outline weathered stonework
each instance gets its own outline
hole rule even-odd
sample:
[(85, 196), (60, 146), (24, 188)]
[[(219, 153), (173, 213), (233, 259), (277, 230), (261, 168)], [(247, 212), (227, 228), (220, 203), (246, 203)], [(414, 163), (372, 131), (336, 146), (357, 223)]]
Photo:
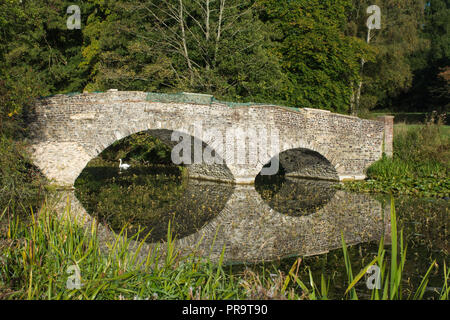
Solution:
[[(71, 96), (59, 95), (36, 101), (33, 115), (30, 121), (30, 133), (32, 155), (36, 164), (48, 178), (60, 185), (71, 186), (89, 161), (114, 142), (135, 133), (148, 130), (173, 147), (174, 142), (167, 139), (172, 131), (179, 131), (203, 141), (203, 148), (209, 145), (226, 164), (220, 165), (195, 164), (189, 168), (190, 176), (197, 177), (233, 181), (237, 183), (252, 183), (264, 165), (279, 153), (292, 149), (310, 150), (320, 155), (335, 171), (335, 179), (363, 179), (367, 168), (382, 156), (383, 148), (387, 154), (392, 148), (392, 141), (389, 137), (391, 122), (366, 120), (315, 109), (300, 109), (296, 111), (284, 107), (259, 105), (232, 108), (211, 99), (209, 105), (189, 102), (167, 102), (148, 101), (146, 92), (126, 92), (112, 91), (104, 93), (85, 93)], [(216, 150), (217, 141), (212, 138), (202, 139), (193, 125), (200, 123), (206, 131), (213, 129), (221, 135), (226, 136), (227, 129), (231, 127), (246, 131), (251, 128), (264, 127), (269, 135), (279, 131), (280, 146), (278, 151), (268, 152), (256, 163), (235, 164), (224, 151)], [(242, 151), (235, 145), (236, 152), (245, 152), (246, 162), (250, 157), (249, 145), (264, 144), (267, 138), (259, 136), (257, 141), (246, 141), (246, 147)], [(320, 173), (306, 170), (309, 176), (321, 177)], [(327, 175), (333, 175), (327, 168)]]
[(285, 175), (289, 177), (306, 178), (311, 178), (325, 180), (339, 180), (339, 177), (335, 169), (329, 161), (316, 152), (306, 149), (291, 149), (280, 153), (279, 158), (280, 163), (285, 171)]
[(383, 152), (389, 157), (393, 157), (393, 139), (394, 131), (393, 133), (394, 123), (394, 116), (381, 116), (377, 119), (383, 123), (385, 128), (384, 133), (384, 148)]

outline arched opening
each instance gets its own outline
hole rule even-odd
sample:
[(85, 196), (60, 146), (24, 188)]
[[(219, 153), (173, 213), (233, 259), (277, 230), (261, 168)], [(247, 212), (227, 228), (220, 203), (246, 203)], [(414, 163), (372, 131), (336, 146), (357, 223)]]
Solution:
[[(88, 163), (74, 183), (76, 196), (90, 215), (94, 216), (117, 232), (126, 226), (128, 236), (135, 235), (141, 228), (141, 236), (150, 232), (147, 242), (166, 241), (169, 222), (174, 237), (181, 238), (196, 232), (222, 211), (233, 190), (233, 185), (229, 183), (213, 183), (206, 181), (232, 179), (232, 175), (226, 165), (209, 165), (204, 163), (182, 164), (173, 164), (172, 151), (178, 142), (171, 141), (172, 130), (149, 130), (134, 134), (113, 143)], [(119, 168), (119, 159), (131, 166), (127, 170)], [(200, 143), (203, 151), (207, 146), (205, 143), (201, 143), (190, 135), (191, 143)]]
[(339, 181), (339, 177), (334, 166), (321, 154), (313, 150), (302, 148), (296, 148), (282, 152), (278, 155), (281, 166), (285, 169), (285, 175), (290, 177), (303, 178), (309, 178), (319, 180)]
[(255, 188), (262, 198), (270, 207), (278, 212), (292, 216), (300, 216), (312, 214), (322, 208), (333, 198), (336, 191), (335, 185), (338, 178), (336, 171), (329, 161), (317, 152), (311, 150), (298, 148), (300, 149), (292, 149), (282, 152), (270, 160), (263, 168), (269, 167), (272, 161), (279, 161), (279, 169), (277, 174), (273, 175), (263, 175), (261, 171), (255, 179)]

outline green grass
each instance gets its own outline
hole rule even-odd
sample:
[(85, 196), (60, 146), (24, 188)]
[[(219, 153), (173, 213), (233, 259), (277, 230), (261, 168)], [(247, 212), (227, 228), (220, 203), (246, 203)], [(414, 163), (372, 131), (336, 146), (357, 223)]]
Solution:
[[(397, 132), (404, 132), (410, 130), (416, 130), (420, 129), (423, 125), (424, 124), (412, 124), (400, 123), (394, 125), (394, 130)], [(450, 126), (448, 125), (441, 125), (439, 128), (441, 136), (444, 137), (450, 137)]]
[(384, 157), (372, 165), (367, 171), (368, 180), (364, 182), (351, 182), (344, 184), (343, 188), (351, 191), (402, 194), (413, 195), (423, 197), (450, 197), (450, 180), (449, 176), (450, 164), (450, 131), (448, 126), (442, 126), (442, 120), (430, 119), (426, 124), (420, 125), (398, 124), (394, 126), (394, 154), (392, 158)]
[[(407, 296), (403, 296), (402, 285), (405, 279), (403, 279), (407, 252), (403, 236), (403, 229), (398, 233), (397, 226), (397, 217), (393, 199), (391, 199), (390, 222), (391, 220), (391, 239), (390, 256), (387, 257), (388, 250), (384, 247), (384, 235), (380, 241), (377, 254), (373, 260), (368, 264), (355, 276), (353, 274), (350, 257), (347, 250), (347, 246), (342, 235), (342, 248), (344, 256), (344, 260), (349, 284), (344, 294), (344, 299), (358, 300), (358, 296), (355, 287), (363, 278), (370, 267), (376, 265), (379, 269), (379, 287), (372, 290), (370, 300), (423, 300), (431, 272), (437, 267), (436, 261), (432, 262), (417, 288)], [(327, 278), (322, 274), (321, 279), (320, 286), (315, 283), (310, 271), (309, 286), (299, 279), (294, 271), (299, 268), (294, 264), (290, 272), (288, 277), (292, 278), (311, 300), (323, 299), (327, 299), (329, 288)], [(450, 269), (444, 259), (443, 266), (443, 285), (439, 293), (439, 300), (449, 300), (450, 289), (449, 285)], [(285, 281), (288, 283), (289, 279)]]
[[(247, 269), (242, 272), (234, 273), (231, 268), (224, 265), (222, 259), (217, 263), (213, 263), (207, 258), (198, 258), (194, 256), (181, 257), (172, 238), (169, 225), (166, 241), (163, 245), (167, 254), (163, 255), (161, 250), (155, 249), (147, 254), (145, 259), (138, 259), (138, 252), (129, 251), (130, 240), (135, 239), (144, 242), (146, 238), (138, 234), (129, 239), (125, 236), (126, 228), (109, 243), (107, 252), (101, 251), (95, 225), (90, 229), (85, 229), (72, 218), (68, 208), (63, 218), (58, 218), (44, 206), (38, 215), (31, 214), (30, 220), (23, 221), (17, 216), (7, 214), (6, 209), (0, 216), (0, 222), (4, 222), (5, 230), (0, 239), (0, 299), (312, 299), (329, 299), (330, 281), (325, 274), (321, 274), (320, 285), (316, 285), (310, 269), (307, 277), (300, 279), (299, 274), (301, 258), (297, 259), (286, 276), (279, 270), (274, 278), (268, 268), (258, 273)], [(351, 261), (345, 241), (341, 239), (348, 281), (346, 291), (339, 299), (359, 299), (355, 286), (361, 281), (370, 266), (376, 264), (381, 270), (381, 289), (372, 291), (370, 299), (423, 299), (430, 273), (436, 269), (436, 262), (432, 263), (416, 289), (405, 297), (402, 289), (404, 268), (407, 255), (407, 250), (403, 238), (403, 231), (397, 232), (397, 219), (393, 202), (391, 208), (391, 248), (385, 248), (384, 239), (380, 241), (378, 251), (365, 266), (354, 277)], [(81, 272), (80, 289), (67, 289), (68, 271), (70, 266), (77, 266)], [(436, 298), (448, 300), (449, 292), (448, 280), (450, 273), (450, 269), (444, 262), (442, 272), (442, 287)]]
[[(63, 220), (58, 219), (44, 208), (38, 216), (32, 215), (31, 221), (21, 221), (16, 217), (9, 217), (6, 238), (2, 239), (3, 247), (1, 253), (2, 261), (0, 269), (1, 279), (0, 296), (5, 299), (133, 299), (137, 298), (164, 299), (188, 299), (192, 298), (215, 299), (243, 298), (243, 291), (232, 275), (226, 275), (221, 263), (216, 265), (192, 256), (181, 259), (175, 249), (170, 234), (170, 227), (168, 233), (168, 240), (165, 244), (167, 255), (163, 255), (159, 249), (149, 252), (145, 260), (137, 260), (138, 252), (132, 253), (129, 249), (130, 239), (136, 239), (138, 235), (132, 238), (121, 237), (125, 231), (117, 236), (114, 242), (110, 242), (107, 254), (100, 249), (95, 226), (90, 230), (85, 230), (72, 219), (69, 212)], [(69, 276), (67, 272), (69, 266), (77, 266), (81, 272), (81, 289), (68, 289), (66, 285)]]
[[(390, 112), (389, 110), (385, 110), (385, 112), (372, 112), (364, 113), (360, 114), (361, 117), (371, 119), (376, 119), (378, 116), (391, 115), (395, 117), (394, 119), (395, 123), (405, 123), (414, 125), (419, 124), (424, 124), (427, 120), (433, 113), (427, 112)], [(447, 113), (442, 113), (447, 120), (444, 119), (443, 124), (448, 124), (448, 116), (450, 115), (447, 111)]]
[(442, 134), (443, 135), (449, 137), (450, 137), (450, 126), (443, 126), (441, 130)]

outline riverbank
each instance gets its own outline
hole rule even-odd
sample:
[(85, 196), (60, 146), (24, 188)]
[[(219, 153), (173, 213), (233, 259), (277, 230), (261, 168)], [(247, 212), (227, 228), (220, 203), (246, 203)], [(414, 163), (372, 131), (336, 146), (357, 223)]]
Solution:
[[(396, 125), (396, 156), (392, 159), (383, 159), (368, 171), (378, 183), (386, 183), (379, 191), (383, 193), (406, 194), (410, 189), (415, 197), (397, 199), (400, 213), (398, 223), (391, 224), (391, 239), (384, 239), (378, 243), (363, 243), (347, 247), (343, 242), (342, 249), (312, 256), (286, 258), (268, 263), (228, 265), (223, 261), (216, 263), (193, 256), (179, 257), (170, 231), (161, 244), (170, 254), (164, 257), (155, 251), (148, 255), (146, 260), (140, 264), (128, 248), (129, 240), (110, 242), (110, 252), (103, 252), (99, 247), (96, 228), (87, 231), (72, 220), (58, 220), (55, 213), (42, 208), (39, 215), (20, 205), (20, 201), (8, 202), (10, 206), (0, 214), (0, 299), (311, 299), (423, 299), (448, 299), (449, 268), (445, 263), (448, 259), (448, 201), (437, 199), (445, 194), (448, 172), (445, 137), (439, 125), (439, 138), (435, 138), (436, 127)], [(98, 180), (96, 185), (86, 185), (87, 200), (102, 199), (107, 213), (114, 207), (109, 190), (123, 185), (125, 179), (135, 185), (139, 175), (133, 175), (133, 170), (123, 173), (111, 183), (118, 170), (115, 163), (113, 176), (104, 162), (92, 165), (95, 170), (91, 172)], [(394, 270), (394, 278), (384, 274), (382, 290), (371, 291), (366, 286), (366, 270), (372, 262), (387, 270)], [(391, 181), (404, 176), (417, 184), (418, 177), (425, 179), (431, 175), (433, 181), (444, 181), (432, 195), (428, 184), (423, 191), (404, 182), (406, 191), (399, 192)], [(144, 188), (138, 192), (123, 187), (118, 194), (135, 200), (151, 193), (153, 180), (142, 177)], [(89, 193), (101, 188), (105, 192), (103, 198)], [(143, 241), (143, 232), (133, 235)], [(15, 200), (27, 194), (17, 193)], [(124, 229), (115, 232), (123, 235)], [(435, 199), (419, 199), (431, 196)], [(14, 208), (20, 209), (19, 215)], [(77, 269), (80, 275), (77, 281)], [(375, 188), (369, 187), (371, 193)], [(405, 231), (397, 233), (397, 229)]]
[(372, 165), (367, 171), (368, 178), (364, 181), (352, 182), (346, 182), (341, 187), (346, 190), (357, 192), (364, 192), (400, 195), (413, 195), (419, 197), (450, 198), (450, 126), (443, 125), (444, 119), (430, 119), (424, 124), (395, 124), (394, 129), (394, 154), (392, 158), (385, 157)]
[[(287, 269), (271, 264), (227, 266), (222, 259), (216, 264), (206, 259), (201, 259), (194, 256), (181, 257), (176, 248), (169, 228), (167, 241), (160, 245), (166, 248), (167, 255), (162, 256), (159, 250), (148, 252), (146, 260), (138, 260), (129, 248), (130, 240), (123, 236), (125, 229), (110, 243), (106, 252), (100, 249), (96, 227), (86, 230), (73, 219), (68, 211), (65, 219), (57, 219), (57, 215), (43, 207), (39, 215), (31, 215), (29, 221), (23, 221), (5, 210), (0, 216), (0, 223), (3, 231), (0, 235), (0, 299), (112, 299), (117, 300), (132, 299), (249, 299), (374, 299), (448, 299), (450, 290), (448, 283), (450, 268), (440, 261), (423, 259), (428, 265), (417, 281), (411, 282), (411, 278), (404, 275), (411, 254), (407, 256), (406, 243), (403, 232), (397, 232), (402, 223), (397, 225), (397, 216), (392, 202), (390, 239), (381, 239), (379, 244), (372, 244), (364, 255), (359, 246), (348, 247), (342, 240), (342, 250), (315, 257), (294, 258)], [(379, 265), (381, 272), (381, 285), (379, 290), (368, 291), (365, 285), (364, 276), (371, 265)], [(325, 258), (327, 264), (338, 264), (340, 271), (328, 272), (323, 263), (319, 277), (315, 271), (314, 260)], [(428, 293), (428, 284), (432, 275), (437, 276), (439, 289)], [(335, 282), (343, 284), (342, 290), (335, 290), (332, 286)], [(143, 235), (136, 234), (134, 240), (145, 241)]]

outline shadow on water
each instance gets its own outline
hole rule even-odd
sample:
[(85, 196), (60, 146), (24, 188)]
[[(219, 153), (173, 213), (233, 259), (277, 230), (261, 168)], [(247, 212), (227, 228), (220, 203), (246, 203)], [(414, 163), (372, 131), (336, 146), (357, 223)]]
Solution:
[(114, 231), (119, 232), (126, 224), (128, 228), (128, 235), (132, 236), (141, 228), (142, 235), (151, 232), (147, 242), (155, 242), (166, 240), (169, 221), (175, 237), (181, 238), (196, 232), (221, 211), (233, 191), (233, 186), (229, 184), (206, 183), (184, 178), (182, 169), (175, 166), (144, 166), (134, 167), (120, 173), (117, 167), (110, 163), (110, 166), (91, 166), (86, 168), (77, 180), (75, 185), (77, 197), (88, 212), (110, 226)]
[(260, 195), (262, 199), (266, 201), (271, 208), (279, 212), (293, 217), (311, 214), (322, 208), (334, 197), (336, 190), (334, 182), (302, 179), (292, 177), (278, 176), (258, 176), (255, 183), (255, 189)]
[[(340, 248), (341, 232), (345, 235), (347, 243), (352, 244), (370, 241), (378, 241), (388, 228), (383, 218), (389, 210), (382, 206), (390, 201), (368, 195), (345, 192), (335, 189), (333, 182), (300, 179), (283, 176), (257, 178), (255, 186), (239, 186), (188, 179), (179, 167), (162, 166), (158, 165), (134, 167), (120, 174), (116, 164), (100, 163), (87, 167), (76, 181), (76, 195), (88, 213), (99, 218), (117, 232), (128, 223), (128, 236), (133, 235), (141, 225), (144, 234), (151, 231), (149, 243), (163, 241), (167, 239), (167, 226), (171, 220), (173, 233), (185, 249), (202, 239), (201, 249), (207, 253), (215, 240), (212, 255), (219, 256), (224, 246), (226, 259), (231, 262), (262, 261), (293, 255), (312, 255)], [(407, 198), (396, 199), (400, 227), (404, 228), (411, 248), (425, 252), (425, 248), (448, 252), (448, 201)], [(426, 245), (417, 245), (426, 241)]]
[[(376, 254), (380, 237), (385, 236), (385, 245), (388, 251), (390, 241), (389, 200), (384, 196), (352, 193), (334, 189), (333, 182), (308, 180), (281, 176), (256, 180), (255, 186), (231, 185), (187, 179), (181, 168), (159, 166), (135, 167), (119, 175), (117, 165), (102, 165), (87, 167), (77, 181), (75, 202), (79, 200), (90, 215), (97, 216), (116, 232), (126, 223), (130, 224), (128, 235), (132, 235), (140, 224), (147, 231), (152, 231), (148, 244), (149, 248), (166, 239), (169, 220), (173, 225), (172, 229), (177, 239), (175, 244), (182, 255), (197, 254), (217, 262), (224, 252), (224, 262), (238, 272), (249, 265), (256, 269), (267, 262), (288, 273), (295, 257), (302, 257), (304, 271), (310, 269), (316, 277), (324, 272), (333, 279), (333, 286), (342, 289), (346, 279), (341, 247), (341, 234), (345, 239), (355, 270), (361, 270)], [(412, 280), (404, 286), (417, 286), (434, 258), (441, 264), (443, 259), (448, 259), (449, 201), (404, 197), (395, 199), (399, 230), (403, 229), (408, 251), (404, 277)], [(429, 287), (437, 286), (440, 282), (440, 274), (431, 274)], [(367, 288), (363, 284), (356, 290), (367, 293)]]
[(340, 248), (342, 232), (348, 244), (352, 244), (380, 239), (386, 228), (386, 222), (383, 218), (384, 212), (381, 203), (366, 195), (352, 194), (334, 189), (332, 182), (308, 180), (281, 176), (269, 177), (257, 181), (255, 186), (232, 185), (188, 179), (180, 168), (163, 166), (145, 166), (135, 167), (121, 173), (114, 163), (92, 164), (82, 172), (76, 183), (76, 196), (89, 214), (96, 217), (117, 233), (127, 224), (128, 237), (134, 235), (141, 226), (143, 234), (151, 232), (147, 242), (156, 243), (167, 239), (167, 229), (170, 222), (179, 247), (187, 253), (195, 248), (202, 255), (208, 254), (211, 260), (217, 260), (225, 247), (225, 261), (232, 263), (267, 261), (293, 255), (313, 255)]

